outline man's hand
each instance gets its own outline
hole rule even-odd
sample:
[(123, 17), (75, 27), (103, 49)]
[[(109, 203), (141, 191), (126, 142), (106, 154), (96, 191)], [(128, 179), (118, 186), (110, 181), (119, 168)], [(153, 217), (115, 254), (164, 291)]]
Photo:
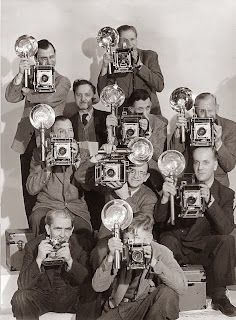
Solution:
[(21, 59), (19, 65), (19, 73), (23, 75), (25, 71), (25, 70), (29, 70), (30, 68), (30, 64), (29, 59)]
[(51, 151), (49, 152), (48, 153), (45, 160), (46, 162), (46, 168), (48, 172), (51, 172), (51, 168), (54, 164), (54, 159), (52, 155), (52, 152)]
[(101, 150), (104, 150), (106, 154), (111, 154), (111, 153), (116, 151), (116, 146), (113, 144), (112, 144), (106, 143), (108, 144), (104, 144), (101, 146)]
[(33, 92), (34, 92), (34, 90), (26, 87), (23, 87), (21, 90), (23, 95), (26, 96), (30, 93)]
[(109, 252), (108, 257), (110, 257), (114, 258), (115, 252), (117, 250), (122, 251), (123, 245), (121, 239), (113, 237), (108, 240), (108, 246)]
[(38, 247), (38, 254), (36, 260), (37, 263), (40, 269), (43, 260), (46, 258), (49, 253), (53, 251), (53, 246), (49, 243), (50, 241), (50, 239), (46, 239), (41, 241)]
[(103, 56), (103, 67), (107, 68), (110, 62), (111, 63), (112, 61), (112, 54), (109, 52), (105, 52)]
[(181, 128), (183, 125), (186, 129), (187, 127), (187, 119), (182, 115), (178, 114), (177, 118), (176, 125), (177, 128)]
[(216, 124), (215, 122), (213, 125), (214, 134), (215, 138), (215, 147), (217, 151), (219, 150), (222, 144), (222, 128), (221, 126)]
[(78, 145), (76, 141), (74, 141), (71, 143), (72, 153), (74, 153), (75, 155), (78, 154), (79, 149)]
[(107, 116), (106, 119), (106, 126), (107, 128), (114, 127), (118, 126), (118, 120), (116, 116), (112, 114), (111, 114)]
[(116, 190), (113, 191), (120, 197), (118, 198), (125, 200), (130, 197), (130, 195), (127, 182), (126, 183), (122, 185), (121, 182), (117, 181), (113, 182), (107, 183), (107, 187), (108, 186)]
[(68, 272), (71, 268), (73, 261), (72, 257), (71, 256), (70, 248), (69, 247), (69, 243), (64, 243), (60, 246), (62, 247), (56, 252), (56, 257), (59, 258), (63, 258), (67, 264), (68, 266), (67, 270)]
[(211, 195), (209, 187), (205, 184), (200, 184), (201, 190), (200, 188), (200, 193), (202, 197), (203, 199), (204, 197), (205, 202), (208, 203), (210, 199), (210, 193)]
[(162, 196), (161, 203), (164, 204), (168, 202), (169, 200), (170, 195), (171, 195), (175, 196), (176, 192), (176, 188), (172, 178), (166, 177), (165, 180), (164, 184), (163, 182), (162, 192)]
[(143, 131), (147, 131), (149, 122), (148, 121), (147, 119), (140, 119), (139, 122), (139, 124), (141, 128)]

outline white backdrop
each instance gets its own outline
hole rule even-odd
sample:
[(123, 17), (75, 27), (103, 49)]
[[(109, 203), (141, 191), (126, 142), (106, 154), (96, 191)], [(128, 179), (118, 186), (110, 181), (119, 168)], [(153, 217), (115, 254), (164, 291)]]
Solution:
[[(145, 0), (50, 0), (2, 0), (2, 55), (1, 59), (2, 83), (1, 109), (2, 113), (2, 138), (1, 142), (2, 150), (1, 164), (2, 188), (2, 236), (6, 228), (28, 227), (24, 213), (20, 177), (19, 155), (10, 149), (17, 125), (23, 109), (23, 102), (15, 104), (7, 103), (4, 97), (6, 85), (18, 71), (18, 61), (14, 49), (15, 39), (24, 34), (29, 34), (38, 39), (46, 38), (54, 44), (57, 50), (57, 69), (60, 73), (69, 77), (72, 83), (75, 78), (84, 78), (89, 79), (96, 85), (103, 51), (97, 47), (95, 38), (99, 29), (105, 26), (117, 27), (122, 24), (130, 24), (137, 27), (139, 48), (150, 49), (158, 51), (160, 64), (165, 80), (165, 88), (159, 96), (162, 112), (170, 121), (176, 115), (170, 108), (168, 103), (170, 94), (176, 87), (186, 86), (192, 89), (196, 95), (202, 92), (210, 91), (216, 95), (220, 106), (220, 115), (236, 121), (236, 78), (235, 73), (236, 59), (235, 24), (236, 4), (235, 0)], [(230, 175), (231, 187), (236, 191), (236, 169)]]

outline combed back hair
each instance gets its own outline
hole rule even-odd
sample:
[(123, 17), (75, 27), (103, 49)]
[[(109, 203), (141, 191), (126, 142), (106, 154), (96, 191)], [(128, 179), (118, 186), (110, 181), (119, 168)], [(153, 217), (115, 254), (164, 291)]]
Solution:
[[(40, 49), (47, 50), (51, 45), (54, 51), (55, 54), (56, 52), (56, 50), (52, 43), (50, 42), (46, 39), (42, 39), (38, 41), (38, 49)], [(37, 58), (37, 54), (36, 52), (36, 56)]]
[(74, 81), (73, 85), (73, 89), (74, 95), (76, 90), (79, 86), (84, 85), (89, 85), (92, 89), (93, 93), (96, 94), (96, 89), (94, 85), (89, 81), (85, 79), (78, 79)]
[(201, 147), (193, 147), (191, 148), (192, 156), (196, 150), (201, 149), (208, 150), (206, 149), (211, 149), (211, 150), (213, 154), (214, 159), (217, 160), (217, 155), (216, 150), (215, 148), (210, 146), (206, 147), (205, 147), (199, 146)]
[(68, 219), (72, 220), (71, 221), (72, 227), (74, 224), (74, 218), (72, 214), (66, 209), (54, 209), (49, 211), (48, 211), (45, 218), (45, 224), (50, 225), (48, 226), (52, 225), (54, 218), (57, 217)]
[(133, 232), (138, 228), (144, 228), (142, 229), (151, 233), (153, 228), (154, 222), (153, 218), (149, 215), (145, 215), (143, 212), (139, 211), (140, 212), (135, 213), (135, 215), (130, 225), (127, 230), (129, 232)]
[(130, 25), (122, 25), (117, 28), (117, 32), (119, 33), (119, 36), (121, 36), (121, 33), (126, 31), (131, 30), (135, 33), (137, 39), (137, 31), (135, 27)]
[(131, 95), (128, 100), (128, 104), (129, 106), (133, 106), (134, 102), (141, 100), (145, 101), (146, 100), (149, 98), (151, 100), (150, 94), (149, 94), (147, 90), (143, 89), (136, 89), (136, 91), (135, 89)]
[(206, 93), (202, 93), (198, 95), (195, 99), (194, 105), (197, 106), (199, 105), (199, 101), (202, 100), (203, 100), (210, 97), (214, 99), (216, 105), (217, 103), (216, 97), (212, 94), (208, 92), (204, 92)]

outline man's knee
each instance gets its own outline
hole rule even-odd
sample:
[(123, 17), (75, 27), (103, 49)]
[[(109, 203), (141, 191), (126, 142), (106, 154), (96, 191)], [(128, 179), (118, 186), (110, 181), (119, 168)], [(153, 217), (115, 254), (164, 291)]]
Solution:
[(179, 315), (179, 296), (174, 290), (169, 287), (165, 285), (161, 285), (159, 289), (158, 293), (155, 297), (153, 305), (154, 308), (162, 309), (160, 311), (160, 313), (169, 319), (177, 319)]
[(30, 296), (32, 301), (32, 295), (30, 291), (28, 290), (19, 290), (15, 292), (11, 300), (12, 309), (13, 313), (16, 317), (20, 314), (26, 309), (28, 309), (30, 302)]

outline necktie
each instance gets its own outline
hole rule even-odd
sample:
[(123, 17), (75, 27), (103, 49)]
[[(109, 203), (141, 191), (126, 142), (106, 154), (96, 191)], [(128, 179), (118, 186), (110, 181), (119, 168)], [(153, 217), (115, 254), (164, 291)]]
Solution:
[(88, 113), (84, 114), (82, 114), (82, 122), (85, 127), (88, 122), (87, 119)]

